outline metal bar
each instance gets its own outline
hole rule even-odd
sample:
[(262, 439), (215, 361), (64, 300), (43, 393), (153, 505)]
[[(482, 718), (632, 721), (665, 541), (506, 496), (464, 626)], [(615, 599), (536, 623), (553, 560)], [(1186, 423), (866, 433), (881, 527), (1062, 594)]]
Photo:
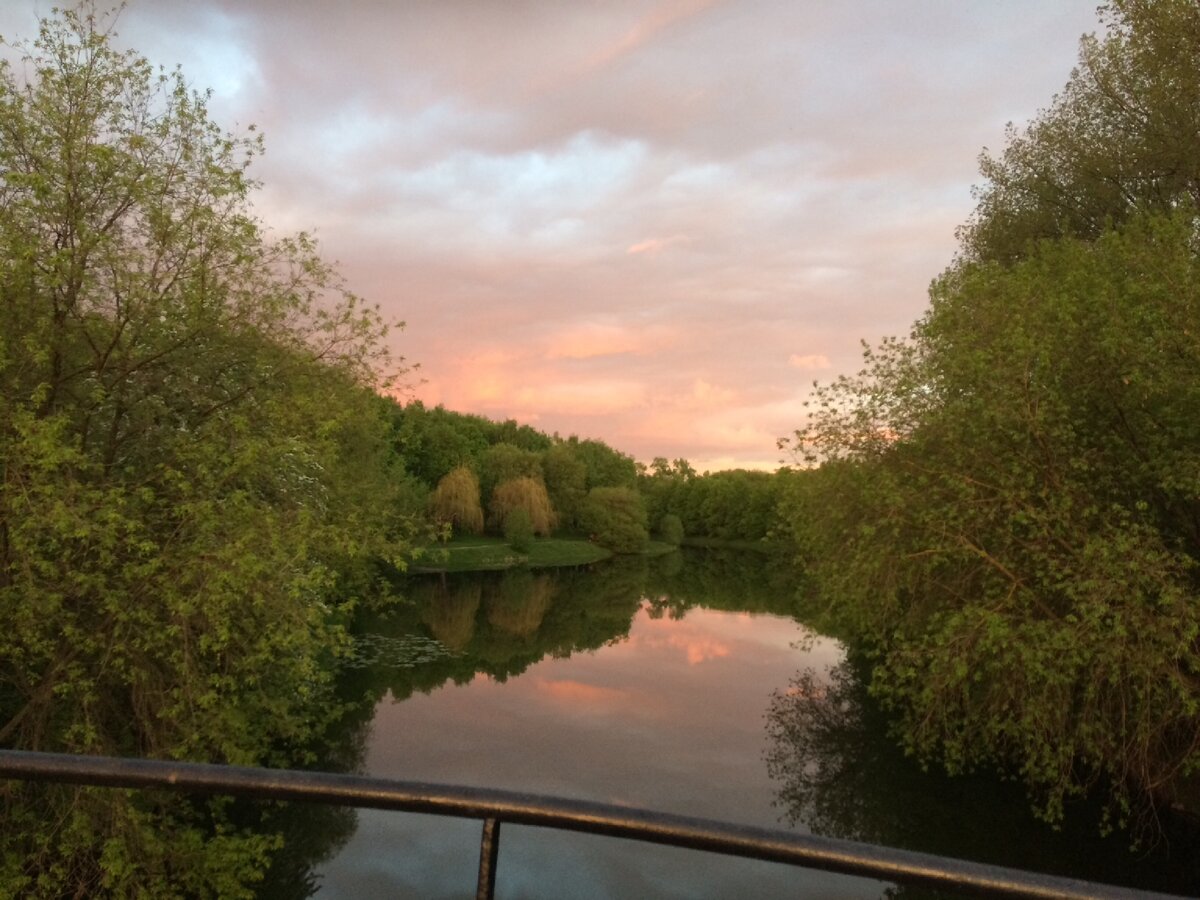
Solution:
[(991, 897), (1131, 900), (1169, 896), (848, 841), (738, 825), (657, 812), (499, 790), (398, 781), (330, 773), (0, 750), (0, 777), (130, 788), (155, 788), (419, 812), (571, 830), (777, 862), (896, 883)]
[(481, 839), (477, 891), (475, 900), (494, 900), (499, 844), (500, 821), (493, 817), (489, 817), (484, 820)]

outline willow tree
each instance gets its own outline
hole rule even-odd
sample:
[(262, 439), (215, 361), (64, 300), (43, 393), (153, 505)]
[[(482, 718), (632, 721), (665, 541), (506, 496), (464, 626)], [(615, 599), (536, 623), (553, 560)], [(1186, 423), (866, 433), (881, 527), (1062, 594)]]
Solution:
[(438, 522), (448, 524), (455, 530), (471, 534), (482, 534), (484, 527), (484, 518), (480, 501), (480, 487), (478, 479), (469, 467), (459, 465), (440, 480), (429, 501), (430, 515)]
[(815, 468), (792, 479), (791, 521), (810, 576), (848, 634), (872, 655), (872, 689), (894, 715), (897, 734), (912, 753), (956, 771), (995, 765), (1026, 780), (1046, 817), (1061, 818), (1067, 799), (1095, 788), (1105, 792), (1117, 821), (1152, 823), (1156, 808), (1179, 802), (1188, 776), (1200, 770), (1200, 326), (1196, 147), (1200, 145), (1200, 13), (1192, 2), (1121, 0), (1108, 7), (1109, 35), (1084, 42), (1080, 65), (1063, 95), (992, 164), (959, 261), (934, 283), (929, 310), (906, 340), (890, 340), (868, 351), (864, 371), (818, 389), (809, 423), (796, 434), (797, 446)]
[(545, 487), (540, 480), (529, 477), (518, 477), (500, 484), (493, 490), (489, 506), (489, 521), (494, 528), (502, 532), (508, 517), (515, 509), (525, 510), (534, 534), (548, 536), (556, 526), (556, 515)]
[[(327, 658), (338, 646), (336, 583), (346, 561), (371, 553), (398, 556), (407, 523), (389, 519), (386, 432), (373, 394), (388, 366), (381, 317), (346, 289), (306, 235), (271, 240), (253, 216), (247, 167), (261, 149), (259, 138), (228, 135), (208, 118), (205, 96), (189, 91), (180, 73), (162, 74), (136, 53), (117, 50), (110, 25), (84, 7), (44, 20), (20, 67), (0, 62), (0, 620), (0, 743), (18, 748), (245, 763), (278, 762), (317, 729)], [(160, 807), (142, 799), (67, 789), (39, 792), (7, 790), (0, 890), (22, 895), (213, 893), (235, 896), (259, 873), (273, 843), (271, 835), (237, 840), (216, 806)], [(207, 853), (213, 828), (226, 834), (218, 854)]]

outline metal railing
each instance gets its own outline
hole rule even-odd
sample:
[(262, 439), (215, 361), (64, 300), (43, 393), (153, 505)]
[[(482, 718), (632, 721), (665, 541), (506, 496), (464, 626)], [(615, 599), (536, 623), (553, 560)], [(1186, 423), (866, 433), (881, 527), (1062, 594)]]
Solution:
[(72, 783), (119, 788), (147, 788), (426, 813), (483, 820), (476, 898), (494, 897), (501, 822), (611, 836), (785, 864), (890, 882), (986, 897), (1031, 898), (1164, 898), (1168, 896), (853, 842), (595, 803), (497, 790), (408, 782), (330, 773), (0, 750), (0, 778)]

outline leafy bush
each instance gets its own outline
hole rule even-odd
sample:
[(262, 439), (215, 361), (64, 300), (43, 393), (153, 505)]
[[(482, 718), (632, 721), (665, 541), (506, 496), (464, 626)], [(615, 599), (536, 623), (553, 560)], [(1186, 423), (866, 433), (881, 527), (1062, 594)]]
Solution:
[(523, 507), (517, 507), (508, 512), (504, 521), (504, 537), (514, 551), (524, 554), (531, 550), (534, 537), (534, 529), (528, 510)]
[(581, 511), (581, 524), (596, 542), (618, 553), (635, 553), (644, 550), (649, 539), (644, 508), (640, 495), (634, 489), (621, 487), (598, 487), (590, 491)]
[(681, 543), (684, 536), (684, 529), (683, 524), (679, 516), (672, 514), (667, 514), (662, 517), (659, 529), (662, 540), (667, 543), (677, 546)]

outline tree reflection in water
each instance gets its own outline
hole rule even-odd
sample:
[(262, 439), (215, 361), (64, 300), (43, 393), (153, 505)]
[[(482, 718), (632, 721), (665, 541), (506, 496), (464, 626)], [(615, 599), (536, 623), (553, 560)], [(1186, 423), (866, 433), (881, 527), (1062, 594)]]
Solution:
[[(786, 690), (774, 692), (767, 716), (767, 748), (764, 754), (769, 776), (777, 785), (776, 796), (782, 819), (822, 835), (1102, 882), (1189, 895), (1200, 889), (1200, 867), (1192, 851), (1195, 837), (1177, 829), (1149, 853), (1131, 854), (1128, 835), (1099, 836), (1095, 808), (1081, 800), (1058, 831), (1033, 818), (1023, 787), (987, 771), (955, 777), (922, 769), (889, 734), (887, 717), (867, 693), (864, 670), (852, 657), (822, 674), (809, 669), (797, 675)], [(937, 897), (933, 891), (893, 890), (891, 896)]]
[(518, 569), (504, 573), (497, 590), (487, 598), (487, 616), (490, 624), (501, 631), (517, 637), (526, 638), (537, 632), (549, 607), (555, 591), (553, 579), (546, 573), (538, 575), (527, 569)]
[(437, 639), (451, 650), (460, 651), (467, 647), (474, 635), (476, 618), (482, 597), (482, 585), (475, 583), (458, 583), (448, 586), (444, 581), (430, 580), (421, 584), (413, 591), (413, 599), (422, 605), (422, 618)]

